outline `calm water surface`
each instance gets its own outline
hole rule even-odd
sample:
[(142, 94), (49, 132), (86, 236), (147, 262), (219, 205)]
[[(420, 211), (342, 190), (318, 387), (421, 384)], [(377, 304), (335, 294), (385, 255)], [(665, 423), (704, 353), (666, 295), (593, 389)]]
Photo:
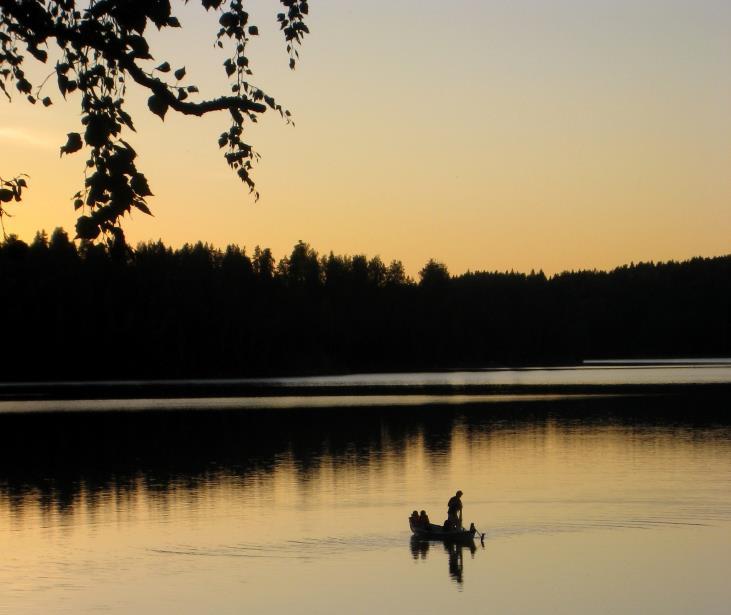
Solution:
[[(0, 429), (7, 444), (0, 456), (0, 613), (443, 613), (449, 611), (511, 613), (727, 613), (731, 595), (731, 431), (724, 404), (701, 408), (690, 400), (667, 409), (668, 401), (616, 399), (518, 403), (266, 411), (162, 412), (1, 415)], [(411, 510), (425, 508), (435, 522), (444, 520), (447, 498), (458, 488), (464, 490), (465, 517), (488, 535), (483, 548), (411, 542), (406, 520)]]

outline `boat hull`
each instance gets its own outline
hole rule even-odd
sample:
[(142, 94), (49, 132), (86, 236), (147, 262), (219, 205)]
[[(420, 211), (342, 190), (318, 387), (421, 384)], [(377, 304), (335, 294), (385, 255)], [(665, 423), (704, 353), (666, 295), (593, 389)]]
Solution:
[(445, 530), (442, 526), (431, 524), (427, 527), (414, 525), (410, 519), (409, 523), (411, 531), (416, 538), (427, 540), (470, 542), (474, 540), (476, 532), (464, 529), (454, 530)]

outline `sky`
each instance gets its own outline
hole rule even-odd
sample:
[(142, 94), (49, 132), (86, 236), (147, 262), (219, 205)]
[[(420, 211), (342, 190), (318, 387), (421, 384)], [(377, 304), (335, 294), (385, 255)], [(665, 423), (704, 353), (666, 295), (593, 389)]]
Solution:
[[(292, 111), (296, 126), (287, 126), (271, 111), (247, 135), (262, 159), (254, 171), (261, 198), (257, 203), (226, 165), (215, 141), (228, 124), (225, 113), (198, 118), (167, 116), (164, 123), (146, 110), (147, 93), (136, 88), (127, 98), (138, 132), (124, 135), (139, 153), (138, 166), (147, 176), (155, 196), (149, 201), (155, 217), (137, 214), (123, 225), (131, 242), (161, 239), (174, 246), (201, 240), (218, 245), (269, 246), (279, 259), (302, 239), (321, 252), (379, 254), (383, 260), (400, 259), (413, 276), (430, 257), (445, 262), (453, 274), (469, 270), (543, 270), (548, 273), (587, 268), (607, 269), (629, 262), (671, 260), (731, 253), (731, 4), (726, 0), (407, 0), (311, 0), (308, 36), (296, 71), (291, 71), (275, 18), (279, 5), (271, 0), (253, 0), (248, 11), (261, 31), (250, 52), (255, 81)], [(74, 228), (72, 196), (83, 184), (84, 154), (58, 158), (66, 133), (79, 130), (78, 98), (64, 102), (51, 85), (52, 108), (32, 107), (19, 96), (11, 103), (0, 99), (0, 176), (29, 173), (30, 191), (5, 228), (29, 241), (37, 229)], [(185, 64), (189, 83), (196, 83), (206, 98), (225, 93), (224, 55), (212, 48), (217, 16), (192, 3), (173, 2), (183, 28), (151, 34), (151, 49), (157, 63), (168, 59), (175, 69)], [(33, 68), (42, 81), (49, 67)]]

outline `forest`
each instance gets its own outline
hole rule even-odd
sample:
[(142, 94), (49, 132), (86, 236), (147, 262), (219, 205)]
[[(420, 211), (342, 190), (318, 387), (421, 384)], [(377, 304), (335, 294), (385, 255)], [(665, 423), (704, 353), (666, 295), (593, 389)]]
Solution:
[(610, 271), (570, 271), (547, 277), (543, 272), (471, 272), (452, 276), (444, 264), (431, 259), (413, 281), (399, 261), (384, 263), (378, 256), (320, 254), (308, 244), (299, 241), (288, 255), (276, 260), (270, 249), (257, 247), (251, 252), (232, 244), (222, 250), (201, 242), (175, 249), (155, 241), (115, 251), (91, 242), (74, 243), (63, 229), (56, 229), (50, 236), (40, 231), (30, 244), (9, 235), (0, 246), (0, 319), (3, 329), (2, 381), (239, 377), (375, 371), (565, 364), (587, 359), (648, 357), (729, 356), (731, 352), (731, 256), (693, 259), (683, 262), (629, 264)]

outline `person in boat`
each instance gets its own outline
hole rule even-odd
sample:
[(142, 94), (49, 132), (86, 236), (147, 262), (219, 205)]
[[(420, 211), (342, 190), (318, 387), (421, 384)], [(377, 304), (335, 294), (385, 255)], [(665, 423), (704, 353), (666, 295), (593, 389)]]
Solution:
[(415, 527), (419, 526), (421, 522), (420, 519), (418, 512), (415, 510), (411, 513), (410, 519), (410, 523)]
[(419, 522), (421, 526), (425, 529), (429, 529), (430, 527), (430, 521), (428, 516), (425, 510), (421, 510), (419, 517)]
[(462, 529), (462, 506), (461, 497), (464, 493), (460, 490), (458, 490), (455, 495), (448, 500), (448, 523), (451, 528), (458, 529)]

